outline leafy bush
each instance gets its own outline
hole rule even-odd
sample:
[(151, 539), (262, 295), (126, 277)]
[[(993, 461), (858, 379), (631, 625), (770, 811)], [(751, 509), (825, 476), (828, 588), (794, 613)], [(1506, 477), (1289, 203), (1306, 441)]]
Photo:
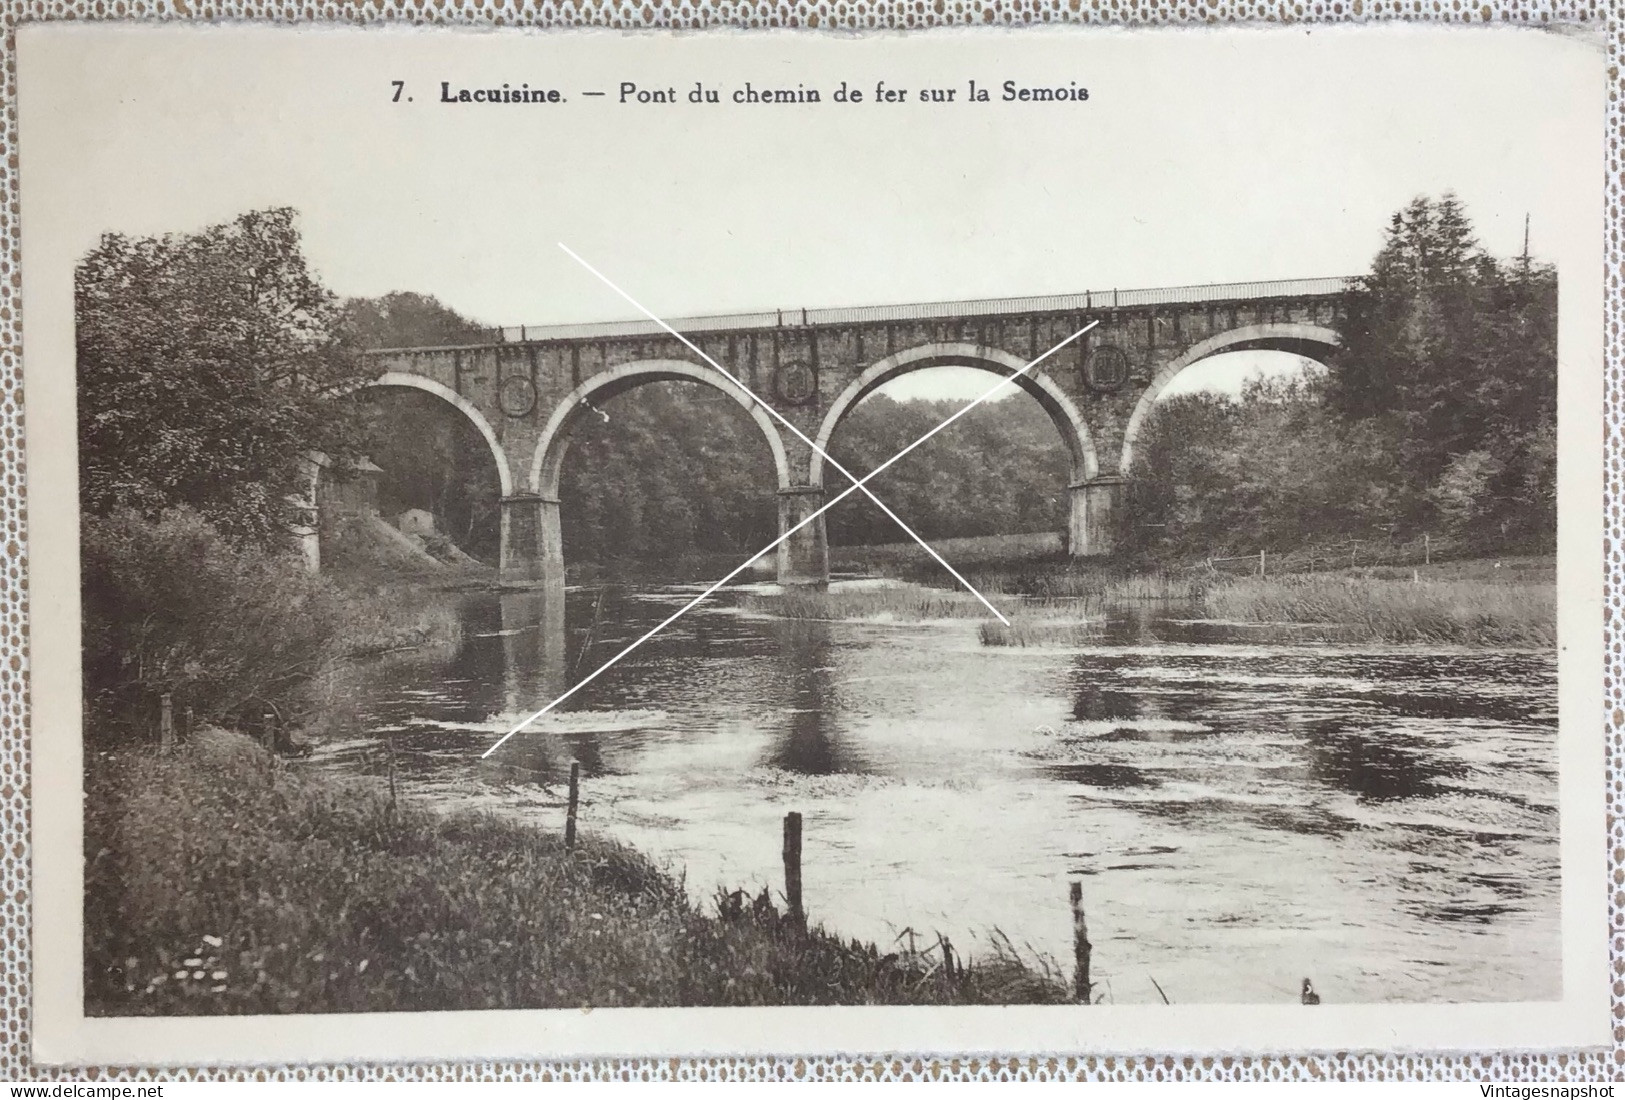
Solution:
[(341, 620), (343, 602), (328, 582), (306, 572), (296, 554), (234, 547), (195, 511), (177, 507), (150, 521), (128, 510), (104, 517), (84, 516), (82, 529), (83, 663), (88, 732), (106, 739), (153, 728), (161, 694), (173, 693), (176, 708), (192, 707), (198, 719), (230, 721), (250, 705), (270, 704), (285, 715), (296, 706), (299, 690), (324, 664)]

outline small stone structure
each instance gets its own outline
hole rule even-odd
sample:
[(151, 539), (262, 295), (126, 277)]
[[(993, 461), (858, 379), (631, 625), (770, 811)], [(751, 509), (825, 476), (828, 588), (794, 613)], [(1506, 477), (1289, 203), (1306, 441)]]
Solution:
[(427, 510), (413, 508), (402, 512), (396, 519), (395, 525), (403, 534), (411, 536), (425, 536), (434, 534), (436, 530), (435, 516)]
[(334, 465), (329, 456), (313, 450), (304, 457), (310, 486), (305, 497), (297, 501), (303, 516), (293, 533), (310, 572), (319, 572), (321, 567), (320, 530), (324, 523), (332, 523), (336, 518), (376, 516), (378, 483), (383, 470), (363, 456), (341, 476), (334, 473)]

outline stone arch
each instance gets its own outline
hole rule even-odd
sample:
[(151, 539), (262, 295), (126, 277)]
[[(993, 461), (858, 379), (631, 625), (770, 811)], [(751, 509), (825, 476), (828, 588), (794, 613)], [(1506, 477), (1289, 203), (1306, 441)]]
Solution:
[(1249, 325), (1218, 334), (1195, 345), (1160, 369), (1143, 392), (1125, 427), (1118, 473), (1124, 477), (1129, 476), (1133, 458), (1133, 446), (1146, 418), (1161, 392), (1181, 371), (1208, 357), (1227, 352), (1251, 350), (1268, 350), (1283, 351), (1323, 361), (1343, 345), (1342, 335), (1332, 329), (1312, 324), (1283, 322)]
[(531, 492), (550, 500), (557, 500), (562, 461), (568, 446), (570, 429), (591, 401), (603, 401), (642, 385), (660, 381), (691, 381), (706, 384), (728, 395), (741, 406), (763, 432), (773, 457), (779, 490), (790, 486), (789, 464), (784, 444), (775, 422), (757, 400), (715, 368), (686, 360), (645, 360), (623, 364), (593, 375), (561, 400), (544, 427), (531, 460), (528, 485)]
[[(1009, 376), (1027, 366), (1027, 362), (1003, 350), (973, 343), (931, 343), (895, 353), (864, 369), (833, 401), (823, 419), (816, 442), (819, 449), (826, 451), (840, 423), (869, 393), (888, 382), (911, 372), (936, 366), (961, 366), (983, 369), (997, 375)], [(1071, 482), (1078, 483), (1098, 476), (1098, 466), (1092, 438), (1077, 406), (1051, 378), (1036, 369), (1016, 378), (1013, 383), (1037, 400), (1054, 421), (1067, 446), (1072, 460)], [(809, 484), (822, 487), (824, 459), (815, 450), (811, 460)]]
[(406, 388), (415, 389), (435, 395), (453, 406), (463, 413), (486, 441), (491, 450), (498, 473), (502, 498), (512, 497), (514, 493), (513, 476), (507, 455), (491, 425), (474, 404), (448, 387), (423, 376), (404, 372), (391, 371), (366, 384), (365, 388)]

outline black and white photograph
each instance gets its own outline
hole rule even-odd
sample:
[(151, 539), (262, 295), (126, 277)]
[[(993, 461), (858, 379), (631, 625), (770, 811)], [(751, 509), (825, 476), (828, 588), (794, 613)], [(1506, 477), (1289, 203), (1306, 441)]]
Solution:
[(1567, 29), (698, 35), (126, 27), (31, 28), (19, 52), (34, 700), (37, 1056), (57, 1060), (621, 1053), (1580, 1046), (1609, 1039), (1602, 761), (1602, 44)]

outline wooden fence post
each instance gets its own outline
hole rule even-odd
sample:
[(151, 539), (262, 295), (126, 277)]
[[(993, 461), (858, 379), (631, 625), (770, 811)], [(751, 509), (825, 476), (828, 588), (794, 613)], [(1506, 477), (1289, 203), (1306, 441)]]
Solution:
[(388, 736), (385, 740), (389, 796), (389, 805), (392, 818), (398, 813), (395, 749), (393, 743), (393, 736)]
[(802, 896), (802, 814), (793, 811), (786, 814), (783, 823), (783, 858), (785, 881), (785, 895), (790, 919), (798, 925), (805, 925), (805, 917)]
[(161, 695), (160, 706), (160, 725), (159, 736), (161, 753), (167, 754), (173, 750), (175, 742), (173, 703), (171, 694), (166, 692)]
[(568, 797), (567, 816), (565, 834), (565, 844), (567, 849), (573, 849), (576, 837), (577, 817), (579, 790), (580, 766), (579, 762), (572, 762), (570, 771)]
[(1074, 880), (1070, 885), (1070, 901), (1073, 919), (1075, 967), (1074, 980), (1075, 999), (1084, 1004), (1092, 1004), (1090, 968), (1092, 948), (1088, 938), (1086, 919), (1082, 904), (1082, 883)]
[(1262, 579), (1266, 574), (1266, 568), (1265, 559), (1266, 551), (1261, 549), (1259, 553), (1259, 575)]
[(1430, 535), (1425, 533), (1424, 536), (1424, 564), (1429, 566), (1431, 562)]

